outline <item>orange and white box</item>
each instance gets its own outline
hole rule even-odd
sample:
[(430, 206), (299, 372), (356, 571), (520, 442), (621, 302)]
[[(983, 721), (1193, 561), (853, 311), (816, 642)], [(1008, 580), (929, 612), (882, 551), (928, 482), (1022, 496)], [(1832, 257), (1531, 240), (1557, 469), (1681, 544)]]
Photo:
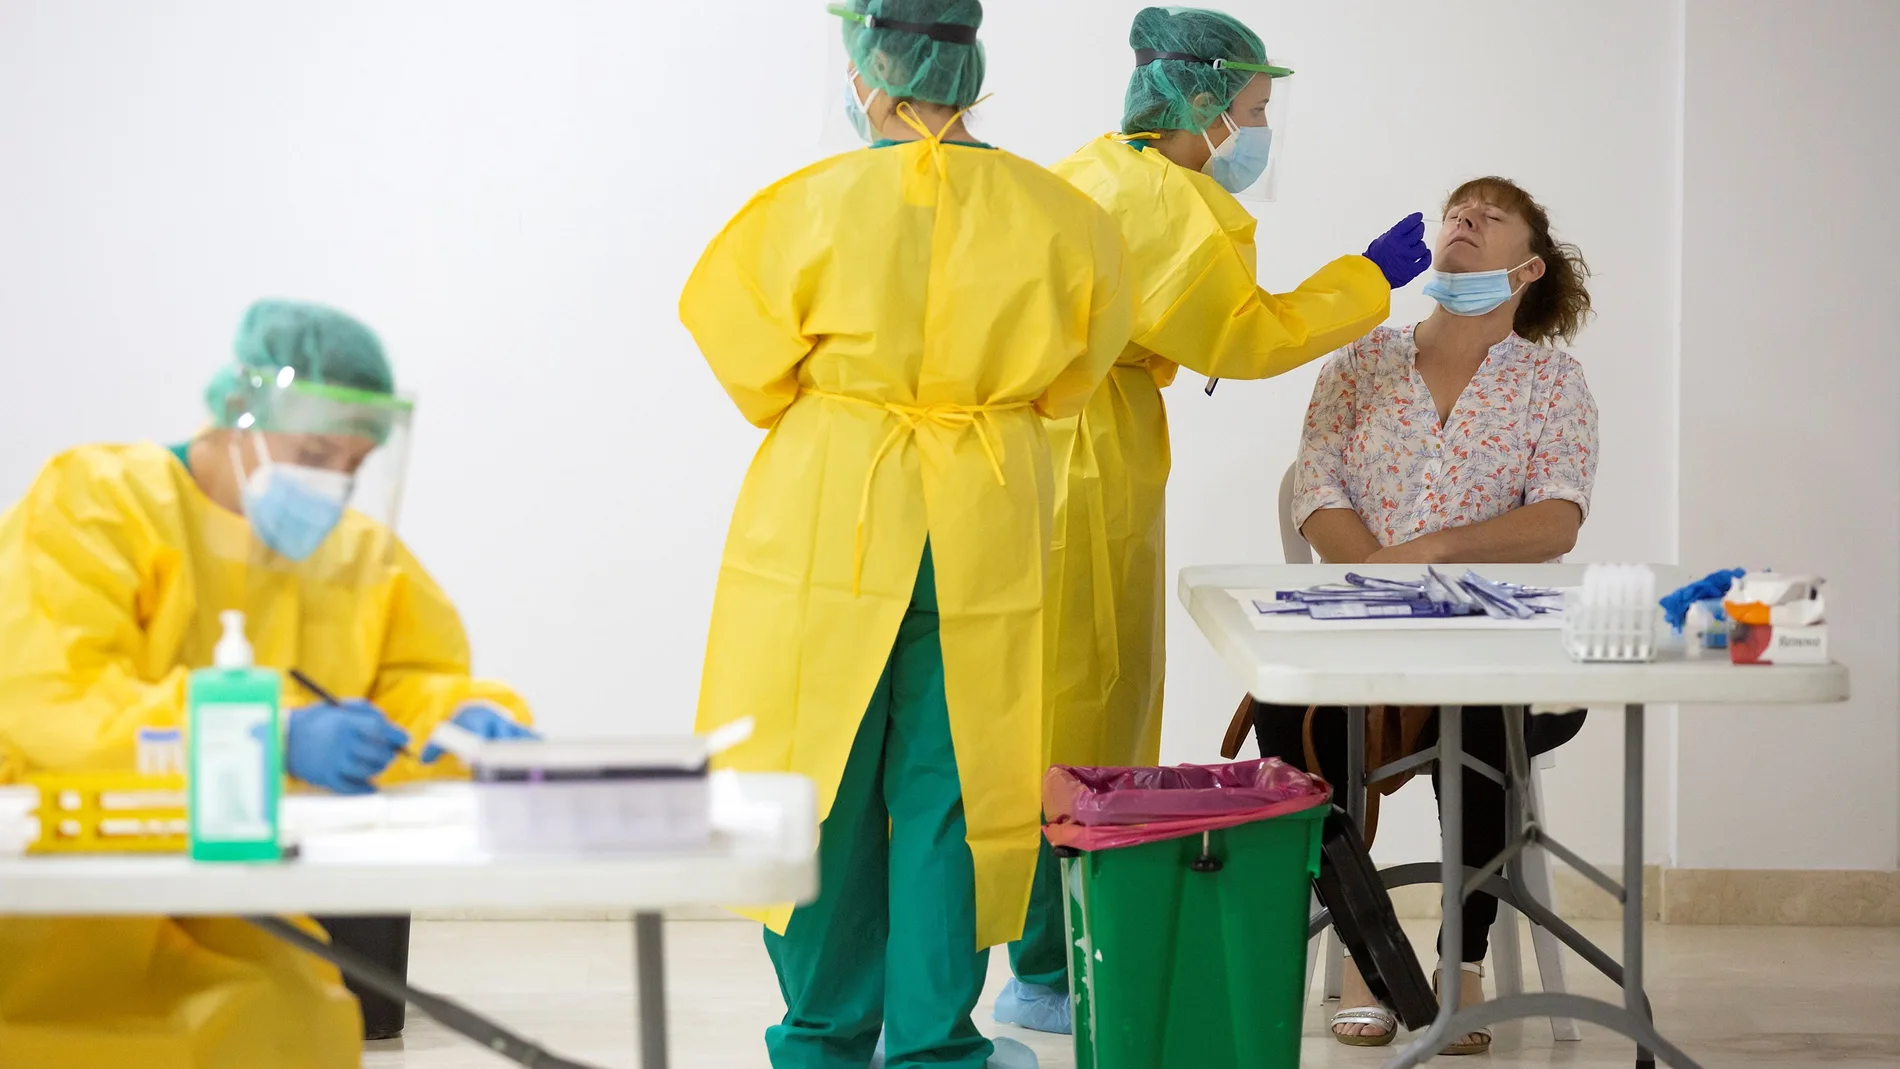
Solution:
[(1752, 572), (1735, 581), (1724, 600), (1724, 609), (1731, 622), (1729, 641), (1730, 659), (1735, 664), (1815, 665), (1828, 663), (1828, 641), (1823, 590), (1824, 580), (1811, 576), (1787, 576), (1774, 573)]

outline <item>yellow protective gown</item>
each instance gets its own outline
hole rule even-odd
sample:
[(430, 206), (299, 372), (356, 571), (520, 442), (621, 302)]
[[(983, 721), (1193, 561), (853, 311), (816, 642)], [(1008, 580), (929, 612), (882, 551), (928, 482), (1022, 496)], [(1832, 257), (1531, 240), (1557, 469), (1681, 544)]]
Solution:
[(1251, 380), (1282, 374), (1366, 334), (1389, 315), (1390, 288), (1377, 266), (1362, 256), (1345, 256), (1325, 266), (1290, 294), (1268, 294), (1256, 282), (1255, 218), (1209, 176), (1176, 165), (1152, 148), (1139, 152), (1125, 138), (1110, 134), (1087, 145), (1053, 169), (1100, 204), (1119, 224), (1128, 249), (1128, 275), (1137, 302), (1133, 338), (1080, 418), (1049, 423), (1059, 494), (1051, 564), (1053, 613), (1049, 749), (1053, 763), (1085, 765), (1151, 765), (1158, 762), (1165, 663), (1165, 489), (1171, 464), (1166, 411), (1161, 394), (1181, 365), (1208, 376)]
[[(368, 697), (419, 740), (467, 700), (491, 701), (527, 721), (524, 703), (505, 687), (470, 679), (470, 652), (458, 615), (443, 593), (389, 531), (353, 513), (295, 573), (246, 566), (251, 537), (246, 521), (209, 501), (168, 449), (144, 445), (82, 447), (55, 458), (0, 527), (0, 783), (37, 770), (133, 769), (137, 729), (183, 724), (187, 673), (210, 663), (222, 609), (243, 609), (259, 666), (303, 669), (338, 695)], [(332, 968), (232, 918), (0, 918), (0, 1065), (52, 1069), (105, 1066), (329, 1069), (360, 1064), (358, 1008)], [(382, 783), (447, 773), (401, 757)], [(287, 706), (315, 700), (287, 684)]]
[[(732, 768), (800, 771), (818, 783), (821, 817), (829, 813), (858, 727), (907, 607), (927, 536), (935, 562), (946, 692), (977, 887), (978, 946), (1007, 942), (1021, 932), (1036, 855), (1041, 771), (1044, 569), (1054, 491), (1042, 415), (1076, 414), (1127, 341), (1130, 312), (1119, 232), (1100, 208), (1040, 167), (999, 150), (918, 142), (829, 158), (762, 191), (710, 245), (684, 290), (680, 313), (719, 380), (751, 423), (769, 430), (741, 489), (720, 570), (698, 711), (702, 731), (748, 715), (758, 719), (752, 740), (729, 754)], [(790, 905), (759, 914), (782, 934)]]

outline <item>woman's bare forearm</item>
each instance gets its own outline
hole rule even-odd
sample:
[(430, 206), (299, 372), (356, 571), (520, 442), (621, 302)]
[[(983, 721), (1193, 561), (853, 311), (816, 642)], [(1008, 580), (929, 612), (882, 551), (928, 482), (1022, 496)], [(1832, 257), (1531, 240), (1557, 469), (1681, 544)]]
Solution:
[(1445, 529), (1372, 554), (1367, 562), (1458, 563), (1540, 563), (1556, 559), (1574, 548), (1584, 513), (1575, 503), (1564, 500), (1549, 500), (1521, 507), (1478, 524)]
[(1364, 563), (1380, 550), (1380, 544), (1354, 510), (1341, 508), (1326, 508), (1313, 512), (1301, 527), (1301, 535), (1315, 548), (1323, 562), (1339, 564)]
[(1384, 548), (1352, 509), (1319, 509), (1309, 517), (1300, 532), (1326, 562), (1340, 564), (1373, 563), (1539, 563), (1559, 558), (1573, 549), (1584, 517), (1579, 506), (1566, 500), (1550, 500), (1518, 508), (1478, 524), (1450, 528)]

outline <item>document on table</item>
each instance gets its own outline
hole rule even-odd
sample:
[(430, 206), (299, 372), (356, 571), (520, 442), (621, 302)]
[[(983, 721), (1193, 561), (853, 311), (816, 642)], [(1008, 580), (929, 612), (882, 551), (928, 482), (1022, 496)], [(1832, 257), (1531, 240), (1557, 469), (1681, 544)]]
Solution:
[(1316, 620), (1303, 613), (1272, 612), (1270, 607), (1280, 604), (1273, 589), (1229, 589), (1227, 593), (1239, 602), (1255, 630), (1275, 632), (1298, 632), (1390, 630), (1561, 630), (1563, 620), (1562, 613), (1541, 613), (1527, 619), (1497, 618), (1482, 615), (1442, 617), (1374, 617), (1359, 619), (1334, 619)]

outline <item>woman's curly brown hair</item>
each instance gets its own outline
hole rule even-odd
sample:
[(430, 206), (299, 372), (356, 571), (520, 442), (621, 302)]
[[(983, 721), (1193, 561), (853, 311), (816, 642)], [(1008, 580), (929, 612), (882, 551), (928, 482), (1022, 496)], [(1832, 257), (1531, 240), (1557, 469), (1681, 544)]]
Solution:
[(1444, 210), (1447, 215), (1454, 206), (1475, 198), (1523, 218), (1531, 229), (1530, 251), (1545, 262), (1545, 274), (1528, 286), (1516, 311), (1512, 327), (1518, 335), (1540, 345), (1558, 340), (1573, 341), (1592, 314), (1591, 299), (1585, 284), (1591, 273), (1577, 245), (1557, 241), (1552, 235), (1547, 210), (1513, 181), (1499, 176), (1487, 176), (1464, 182), (1447, 199)]

